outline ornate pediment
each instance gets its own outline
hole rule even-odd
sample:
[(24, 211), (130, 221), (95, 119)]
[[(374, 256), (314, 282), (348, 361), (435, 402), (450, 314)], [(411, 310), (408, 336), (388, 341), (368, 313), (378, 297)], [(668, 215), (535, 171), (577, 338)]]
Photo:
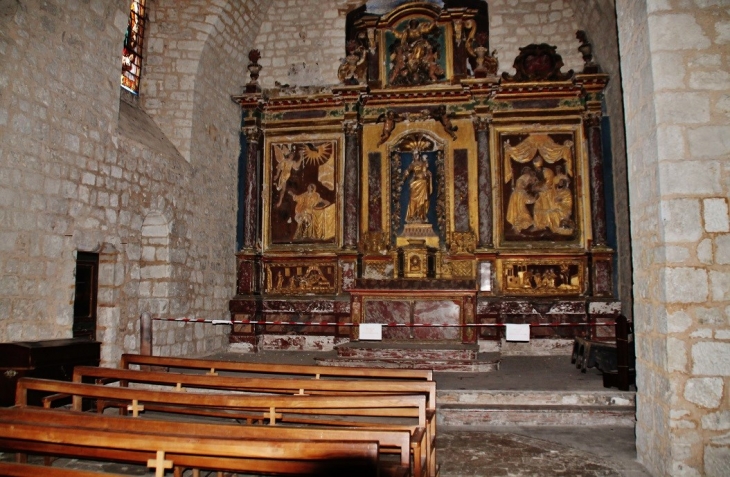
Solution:
[(570, 79), (573, 75), (573, 70), (569, 70), (566, 74), (560, 71), (564, 64), (561, 56), (556, 51), (557, 47), (543, 43), (541, 44), (533, 44), (520, 48), (520, 53), (516, 58), (513, 65), (516, 71), (515, 75), (510, 75), (505, 72), (502, 76), (503, 81), (512, 82), (553, 81), (564, 81)]

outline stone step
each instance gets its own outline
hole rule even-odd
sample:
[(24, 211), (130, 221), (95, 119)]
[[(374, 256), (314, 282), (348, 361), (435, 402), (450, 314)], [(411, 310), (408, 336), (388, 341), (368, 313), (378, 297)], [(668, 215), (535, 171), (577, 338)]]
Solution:
[(437, 403), (442, 404), (486, 406), (497, 405), (551, 406), (635, 406), (635, 392), (614, 390), (553, 390), (549, 391), (537, 390), (444, 390), (438, 389), (437, 394)]
[(478, 359), (478, 344), (464, 344), (456, 342), (443, 342), (397, 341), (361, 342), (345, 343), (336, 347), (338, 356), (342, 358), (370, 360), (397, 360), (401, 359), (412, 360), (454, 360), (459, 361), (474, 360)]
[(635, 406), (609, 405), (593, 405), (587, 406), (565, 405), (510, 405), (506, 404), (496, 405), (446, 404), (439, 403), (437, 398), (437, 426), (469, 428), (477, 431), (480, 427), (501, 426), (596, 426), (633, 427), (635, 423)]
[(385, 368), (408, 369), (428, 369), (438, 372), (489, 372), (497, 370), (499, 366), (499, 360), (456, 360), (414, 359), (399, 358), (397, 359), (368, 359), (346, 358), (336, 358), (334, 359), (317, 359), (317, 364), (325, 366), (366, 367)]

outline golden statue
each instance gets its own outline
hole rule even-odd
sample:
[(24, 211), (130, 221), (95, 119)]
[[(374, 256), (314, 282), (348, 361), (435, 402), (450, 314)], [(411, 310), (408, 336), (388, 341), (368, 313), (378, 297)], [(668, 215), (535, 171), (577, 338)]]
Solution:
[(412, 175), (410, 182), (410, 194), (406, 218), (406, 223), (427, 223), (427, 216), (429, 208), (429, 199), (432, 192), (432, 175), (428, 168), (428, 158), (426, 154), (419, 154), (417, 150), (412, 153), (414, 158), (407, 170), (404, 179), (410, 175)]
[(560, 173), (556, 176), (550, 169), (544, 169), (544, 182), (540, 188), (540, 191), (534, 207), (534, 225), (536, 230), (541, 230), (548, 229), (552, 232), (562, 235), (571, 235), (574, 230), (574, 223), (571, 218), (573, 201), (571, 192), (569, 188), (569, 178), (565, 175)]
[(518, 233), (534, 225), (533, 217), (527, 207), (527, 205), (536, 203), (536, 198), (531, 191), (537, 184), (537, 178), (534, 170), (529, 167), (524, 167), (519, 178), (515, 182), (513, 191), (509, 199), (506, 217), (507, 222), (511, 224), (514, 230)]
[(291, 191), (288, 191), (295, 203), (294, 217), (297, 227), (293, 239), (298, 240), (308, 239), (325, 240), (333, 238), (335, 229), (335, 209), (333, 204), (322, 198), (316, 190), (316, 186), (310, 183), (307, 188), (306, 192), (299, 194), (295, 194)]

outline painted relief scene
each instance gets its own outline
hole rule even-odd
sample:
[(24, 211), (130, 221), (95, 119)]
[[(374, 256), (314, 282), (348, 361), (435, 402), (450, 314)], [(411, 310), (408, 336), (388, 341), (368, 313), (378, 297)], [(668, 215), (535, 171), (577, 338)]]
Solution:
[(582, 265), (577, 262), (568, 262), (546, 261), (542, 263), (531, 263), (524, 261), (513, 261), (509, 260), (504, 262), (503, 269), (503, 285), (506, 293), (548, 295), (572, 295), (581, 293), (583, 280)]
[(270, 264), (266, 266), (266, 292), (282, 294), (331, 293), (336, 292), (337, 269), (336, 264), (323, 262), (318, 264), (295, 263), (291, 264), (285, 263)]
[(444, 79), (446, 74), (445, 47), (443, 27), (427, 19), (411, 18), (402, 22), (395, 28), (386, 33), (387, 53), (387, 78), (389, 86), (413, 86), (431, 84)]
[(271, 242), (275, 244), (300, 243), (334, 243), (337, 229), (336, 179), (337, 142), (333, 140), (319, 142), (292, 142), (271, 144), (270, 158), (271, 192), (270, 204)]
[(503, 226), (505, 241), (531, 241), (536, 240), (569, 241), (576, 239), (579, 232), (576, 221), (574, 166), (574, 144), (572, 134), (534, 134), (502, 136), (504, 171), (503, 198)]

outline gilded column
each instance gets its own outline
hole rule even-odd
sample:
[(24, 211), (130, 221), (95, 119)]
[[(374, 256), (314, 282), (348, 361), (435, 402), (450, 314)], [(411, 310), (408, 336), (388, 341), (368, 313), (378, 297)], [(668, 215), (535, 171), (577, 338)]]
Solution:
[(478, 199), (479, 221), (479, 248), (493, 248), (493, 212), (491, 168), (489, 146), (489, 118), (476, 116), (473, 121), (476, 136), (477, 146), (478, 174)]
[(593, 247), (605, 247), (607, 242), (606, 221), (606, 213), (604, 189), (603, 166), (602, 139), (601, 126), (601, 116), (600, 112), (589, 112), (584, 119), (584, 125), (588, 146), (589, 162), (590, 166), (591, 211), (591, 215), (593, 234)]
[(359, 222), (358, 204), (359, 192), (358, 186), (359, 182), (360, 160), (360, 125), (356, 119), (342, 121), (345, 138), (344, 183), (344, 208), (343, 235), (344, 247), (347, 249), (355, 249), (357, 246)]
[(249, 251), (259, 250), (260, 244), (256, 242), (260, 235), (261, 213), (261, 185), (259, 151), (259, 144), (261, 137), (261, 129), (257, 126), (252, 126), (243, 128), (247, 143), (246, 168), (246, 179), (244, 201), (245, 212), (244, 216), (243, 249)]

